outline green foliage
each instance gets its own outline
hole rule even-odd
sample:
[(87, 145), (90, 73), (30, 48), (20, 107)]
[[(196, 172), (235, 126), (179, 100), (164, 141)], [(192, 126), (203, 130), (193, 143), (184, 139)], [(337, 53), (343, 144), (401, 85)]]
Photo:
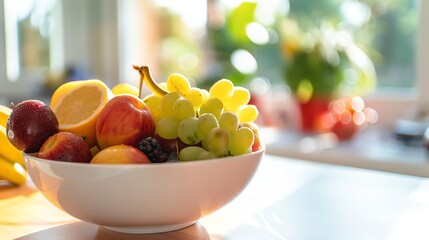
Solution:
[(249, 45), (251, 42), (248, 37), (246, 33), (246, 25), (250, 23), (255, 21), (254, 16), (257, 4), (256, 2), (244, 2), (233, 10), (228, 18), (226, 23), (228, 31), (234, 43), (241, 46), (245, 45)]
[(292, 92), (304, 101), (314, 96), (319, 97), (331, 98), (348, 95), (358, 95), (369, 92), (375, 87), (376, 79), (375, 69), (371, 60), (364, 51), (355, 44), (351, 36), (341, 31), (337, 31), (329, 25), (323, 25), (318, 29), (304, 33), (299, 30), (293, 21), (286, 21), (284, 27), (288, 30), (282, 40), (286, 50), (284, 53), (286, 62), (284, 78)]
[[(373, 62), (377, 70), (378, 79), (377, 82), (378, 86), (403, 86), (410, 87), (415, 76), (416, 30), (418, 18), (418, 1), (412, 0), (397, 0), (393, 1), (379, 0), (359, 0), (355, 1), (333, 0), (290, 0), (290, 10), (288, 17), (297, 21), (300, 25), (303, 31), (308, 31), (318, 25), (321, 20), (325, 21), (329, 21), (335, 24), (342, 24), (342, 27), (353, 33), (354, 40), (367, 47), (371, 47), (365, 49), (370, 55)], [(342, 15), (341, 6), (347, 2), (361, 5), (367, 7), (370, 15), (368, 19), (361, 25), (357, 26), (347, 23)]]
[[(313, 96), (323, 97), (324, 96), (331, 96), (335, 94), (344, 78), (343, 69), (340, 67), (328, 62), (321, 54), (318, 46), (316, 46), (313, 51), (302, 51), (296, 54), (289, 64), (285, 71), (285, 79), (292, 92), (297, 93), (300, 87), (302, 81), (307, 81), (311, 84)], [(341, 62), (344, 62), (345, 58), (345, 54), (341, 52)]]
[(255, 21), (255, 11), (257, 6), (257, 2), (243, 2), (238, 7), (226, 12), (225, 24), (221, 27), (208, 29), (208, 37), (215, 54), (215, 58), (220, 67), (219, 71), (214, 75), (208, 77), (205, 84), (210, 85), (221, 78), (225, 78), (229, 79), (238, 85), (244, 85), (249, 80), (250, 76), (239, 71), (231, 64), (231, 55), (235, 50), (244, 49), (252, 52), (257, 47), (248, 37), (246, 33), (246, 25)]

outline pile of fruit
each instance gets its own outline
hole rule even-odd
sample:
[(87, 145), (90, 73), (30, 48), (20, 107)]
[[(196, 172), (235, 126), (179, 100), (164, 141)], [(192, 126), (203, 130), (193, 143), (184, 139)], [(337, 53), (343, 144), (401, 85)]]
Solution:
[[(101, 80), (87, 80), (67, 82), (60, 86), (52, 95), (50, 106), (38, 100), (27, 100), (14, 105), (5, 115), (8, 120), (0, 129), (2, 144), (6, 140), (10, 152), (20, 155), (21, 151), (32, 154), (41, 158), (62, 161), (92, 163), (158, 163), (177, 160), (183, 161), (208, 159), (250, 153), (261, 148), (257, 126), (254, 122), (258, 115), (257, 107), (249, 104), (250, 94), (247, 89), (233, 85), (232, 81), (225, 79), (219, 80), (209, 90), (192, 87), (188, 80), (182, 74), (171, 74), (164, 83), (157, 84), (152, 78), (148, 67), (133, 66), (140, 74), (140, 88), (127, 84), (121, 83), (110, 89)], [(153, 93), (141, 99), (140, 93), (144, 82)], [(19, 164), (23, 166), (22, 157), (18, 156)]]

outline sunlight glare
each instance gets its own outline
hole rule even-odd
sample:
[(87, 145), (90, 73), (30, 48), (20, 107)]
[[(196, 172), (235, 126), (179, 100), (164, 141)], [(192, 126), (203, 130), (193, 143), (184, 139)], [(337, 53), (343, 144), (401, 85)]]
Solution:
[(363, 111), (365, 115), (366, 119), (367, 122), (370, 123), (376, 123), (378, 120), (378, 115), (377, 111), (372, 108), (365, 108)]
[(362, 111), (364, 109), (365, 105), (364, 101), (361, 97), (357, 96), (354, 96), (351, 101), (351, 106), (354, 111)]
[(341, 4), (340, 9), (342, 15), (346, 21), (357, 27), (360, 27), (370, 19), (370, 10), (368, 6), (364, 3), (357, 1), (353, 0), (349, 0), (351, 1), (345, 1), (345, 2)]
[(253, 55), (249, 52), (243, 49), (238, 49), (233, 52), (231, 56), (231, 62), (234, 67), (239, 71), (244, 74), (251, 74), (257, 71), (257, 64), (256, 60)]
[(181, 55), (178, 62), (181, 69), (187, 70), (191, 70), (197, 68), (199, 63), (198, 57), (193, 54), (189, 53), (187, 53), (182, 55)]
[(268, 32), (266, 28), (260, 24), (255, 22), (247, 24), (246, 29), (246, 33), (250, 40), (256, 44), (263, 45), (268, 43), (270, 39), (269, 33)]
[(357, 111), (353, 113), (353, 122), (357, 125), (362, 125), (366, 122), (366, 118), (364, 113), (361, 111)]
[(250, 90), (254, 93), (261, 95), (265, 94), (267, 93), (269, 88), (270, 88), (270, 82), (267, 80), (263, 78), (254, 78), (250, 83)]

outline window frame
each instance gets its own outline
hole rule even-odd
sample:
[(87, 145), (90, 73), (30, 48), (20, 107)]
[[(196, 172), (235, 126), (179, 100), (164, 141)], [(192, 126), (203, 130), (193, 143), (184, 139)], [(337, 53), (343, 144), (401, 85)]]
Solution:
[(419, 24), (418, 37), (417, 50), (418, 48), (417, 55), (417, 84), (419, 91), (419, 95), (420, 101), (429, 101), (429, 94), (425, 94), (425, 90), (429, 89), (429, 68), (425, 64), (429, 63), (429, 45), (427, 44), (429, 41), (429, 15), (424, 13), (429, 11), (429, 2), (424, 0), (420, 0), (419, 15)]

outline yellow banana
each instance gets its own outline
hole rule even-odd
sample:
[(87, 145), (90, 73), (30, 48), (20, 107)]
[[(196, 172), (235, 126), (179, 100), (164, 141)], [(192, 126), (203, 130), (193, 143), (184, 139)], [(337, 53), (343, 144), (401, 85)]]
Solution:
[(12, 109), (3, 105), (0, 105), (0, 125), (6, 127), (7, 121), (9, 116), (12, 111)]
[(140, 75), (139, 92), (139, 97), (141, 97), (141, 91), (143, 82), (147, 84), (148, 87), (155, 95), (162, 96), (166, 95), (168, 92), (161, 88), (153, 79), (150, 72), (149, 67), (145, 66), (141, 66), (133, 65), (133, 68), (138, 71)]
[(17, 185), (21, 185), (25, 183), (26, 181), (26, 172), (24, 168), (19, 164), (15, 162), (10, 161), (1, 156), (0, 157), (0, 178), (8, 180), (8, 181)]
[[(13, 146), (10, 142), (7, 137), (6, 128), (2, 126), (0, 126), (0, 156), (9, 160), (13, 162), (17, 162), (17, 163), (21, 164), (22, 167), (25, 167), (24, 158), (23, 160), (22, 152)], [(1, 173), (1, 168), (0, 171)]]
[(19, 185), (26, 183), (26, 173), (24, 160), (21, 151), (15, 148), (10, 142), (7, 137), (6, 128), (7, 121), (9, 116), (12, 111), (13, 110), (3, 105), (0, 105), (0, 178), (8, 181), (14, 184)]
[[(7, 121), (10, 114), (12, 110), (12, 109), (9, 108), (3, 105), (0, 105), (0, 126), (2, 126), (6, 127)], [(0, 181), (2, 179), (4, 179), (0, 177)], [(1, 140), (0, 143), (2, 142)]]

